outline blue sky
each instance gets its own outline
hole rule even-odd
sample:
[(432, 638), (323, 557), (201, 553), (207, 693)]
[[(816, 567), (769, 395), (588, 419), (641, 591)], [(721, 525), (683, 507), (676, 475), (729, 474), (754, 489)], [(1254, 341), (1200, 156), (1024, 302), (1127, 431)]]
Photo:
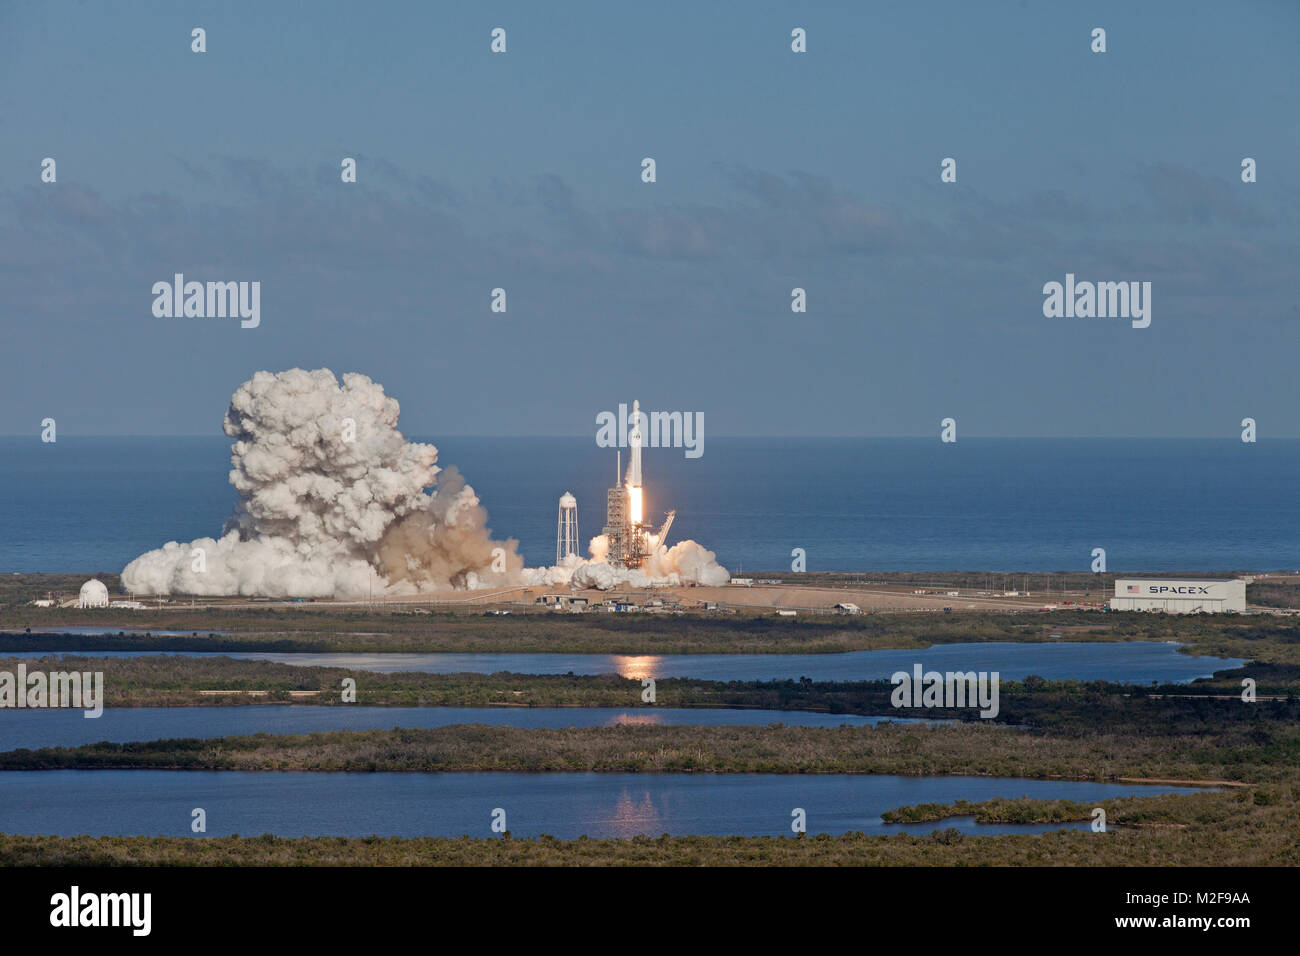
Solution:
[[(955, 416), (962, 436), (1236, 436), (1246, 415), (1259, 421), (1260, 437), (1297, 437), (1300, 85), (1300, 5), (1291, 2), (780, 4), (88, 3), (0, 3), (0, 433), (36, 435), (48, 415), (64, 434), (217, 434), (231, 391), (259, 368), (320, 367), (370, 374), (403, 404), (402, 430), (415, 435), (594, 434), (595, 413), (639, 397), (644, 408), (703, 412), (711, 435), (937, 435), (940, 418)], [(1070, 272), (1082, 279), (1151, 281), (1153, 324), (1043, 317), (1041, 286)], [(151, 286), (178, 272), (190, 279), (261, 281), (262, 324), (153, 317)], [(358, 183), (339, 182), (341, 157), (358, 158)], [(507, 289), (508, 313), (488, 311), (491, 288)], [(939, 183), (939, 161), (957, 159), (958, 182)], [(57, 159), (58, 183), (40, 183), (40, 160)], [(807, 29), (808, 53), (790, 52), (790, 29)], [(1258, 160), (1258, 183), (1240, 182), (1242, 157)], [(792, 287), (807, 289), (808, 313), (790, 312)], [(508, 53), (492, 55), (489, 32), (507, 29)], [(207, 53), (190, 52), (192, 27), (207, 29)], [(658, 182), (640, 182), (643, 156), (657, 159)], [(1107, 53), (1089, 51), (1091, 29), (1107, 29)]]

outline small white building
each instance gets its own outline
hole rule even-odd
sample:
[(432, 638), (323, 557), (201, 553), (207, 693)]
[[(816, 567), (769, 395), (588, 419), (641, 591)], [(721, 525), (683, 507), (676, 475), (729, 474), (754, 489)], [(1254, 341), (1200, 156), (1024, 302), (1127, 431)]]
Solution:
[(109, 606), (109, 595), (107, 587), (97, 579), (90, 579), (81, 586), (77, 604), (78, 608), (105, 608)]
[(860, 614), (860, 607), (854, 603), (848, 602), (842, 602), (834, 605), (833, 610), (842, 614)]
[(1116, 579), (1115, 591), (1110, 603), (1111, 610), (1160, 611), (1170, 613), (1207, 613), (1244, 612), (1246, 608), (1246, 581), (1239, 579), (1225, 580)]

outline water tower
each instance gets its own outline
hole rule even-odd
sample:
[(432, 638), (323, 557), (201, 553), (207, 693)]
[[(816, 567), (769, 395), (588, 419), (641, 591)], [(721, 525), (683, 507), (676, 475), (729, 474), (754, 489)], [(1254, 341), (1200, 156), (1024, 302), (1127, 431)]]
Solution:
[(557, 517), (556, 565), (561, 564), (570, 556), (579, 556), (578, 541), (578, 530), (576, 508), (576, 499), (569, 491), (559, 498)]

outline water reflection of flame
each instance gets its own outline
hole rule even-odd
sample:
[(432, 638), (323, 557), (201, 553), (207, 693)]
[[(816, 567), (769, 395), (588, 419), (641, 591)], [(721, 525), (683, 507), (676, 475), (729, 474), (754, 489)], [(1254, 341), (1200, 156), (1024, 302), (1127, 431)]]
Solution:
[(625, 788), (618, 801), (611, 823), (612, 836), (620, 838), (642, 834), (657, 836), (662, 833), (659, 810), (654, 806), (648, 789), (636, 803)]
[(661, 660), (658, 656), (648, 655), (635, 656), (611, 655), (612, 661), (616, 671), (622, 677), (632, 679), (657, 678), (662, 664)]
[(657, 713), (632, 713), (624, 712), (611, 717), (607, 726), (625, 725), (648, 726), (661, 724), (663, 719), (662, 715)]

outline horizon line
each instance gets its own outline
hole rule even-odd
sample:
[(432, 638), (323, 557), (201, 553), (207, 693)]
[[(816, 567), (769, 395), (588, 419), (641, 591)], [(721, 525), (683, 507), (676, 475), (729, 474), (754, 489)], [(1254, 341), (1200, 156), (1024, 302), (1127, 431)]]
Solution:
[[(1194, 435), (1172, 436), (1150, 435), (997, 435), (976, 434), (962, 436), (962, 440), (1058, 440), (1081, 441), (1103, 440), (1162, 441), (1240, 441), (1240, 435)], [(938, 435), (844, 434), (718, 434), (710, 437), (717, 439), (795, 440), (800, 439), (842, 440), (933, 440)], [(537, 434), (441, 433), (437, 436), (402, 433), (409, 440), (436, 440), (458, 438), (489, 439), (589, 439), (595, 437), (589, 434), (561, 433)], [(122, 438), (192, 438), (214, 439), (229, 437), (208, 433), (65, 433), (66, 437), (99, 439)], [(40, 431), (26, 433), (1, 433), (0, 439), (19, 438), (40, 438)], [(1277, 435), (1257, 441), (1300, 441), (1300, 435)], [(669, 445), (645, 447), (666, 448), (676, 447)]]

